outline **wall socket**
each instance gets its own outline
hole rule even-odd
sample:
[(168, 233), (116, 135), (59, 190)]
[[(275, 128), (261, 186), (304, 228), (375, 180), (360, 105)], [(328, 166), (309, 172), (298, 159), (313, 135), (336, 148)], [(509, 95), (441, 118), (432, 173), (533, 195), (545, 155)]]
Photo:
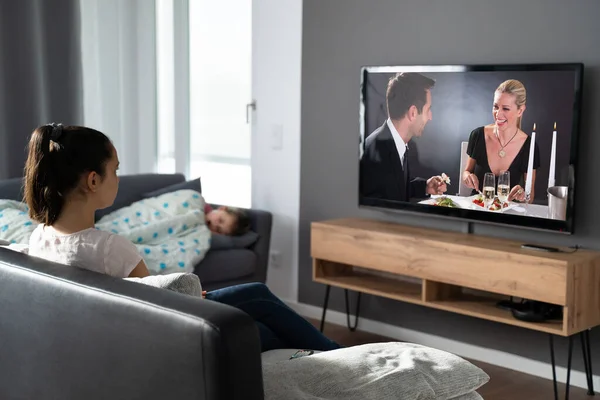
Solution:
[(281, 252), (276, 250), (271, 250), (269, 253), (269, 265), (274, 268), (280, 268), (281, 266)]

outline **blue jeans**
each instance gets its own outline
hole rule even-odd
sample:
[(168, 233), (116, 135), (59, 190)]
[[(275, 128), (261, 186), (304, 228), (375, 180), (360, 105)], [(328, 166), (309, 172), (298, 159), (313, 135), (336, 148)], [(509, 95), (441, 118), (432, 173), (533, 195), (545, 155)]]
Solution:
[(318, 350), (324, 351), (340, 348), (338, 344), (326, 337), (310, 323), (286, 305), (269, 290), (267, 286), (261, 283), (248, 283), (211, 291), (206, 294), (206, 299), (229, 305), (244, 311), (254, 319), (258, 327), (261, 341), (261, 348), (263, 352), (268, 350), (284, 348), (292, 348)]

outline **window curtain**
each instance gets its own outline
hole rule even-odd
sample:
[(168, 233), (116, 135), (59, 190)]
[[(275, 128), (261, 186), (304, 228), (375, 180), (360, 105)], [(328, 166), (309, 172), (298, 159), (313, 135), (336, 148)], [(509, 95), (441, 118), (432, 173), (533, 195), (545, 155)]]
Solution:
[(22, 177), (28, 139), (32, 131), (39, 125), (51, 122), (61, 122), (65, 124), (81, 124), (83, 120), (82, 97), (82, 73), (80, 43), (80, 15), (79, 0), (0, 0), (0, 179)]
[(81, 0), (81, 43), (83, 74), (83, 103), (85, 124), (103, 132), (111, 138), (119, 154), (121, 174), (152, 172), (156, 169), (156, 119), (156, 3), (152, 0)]

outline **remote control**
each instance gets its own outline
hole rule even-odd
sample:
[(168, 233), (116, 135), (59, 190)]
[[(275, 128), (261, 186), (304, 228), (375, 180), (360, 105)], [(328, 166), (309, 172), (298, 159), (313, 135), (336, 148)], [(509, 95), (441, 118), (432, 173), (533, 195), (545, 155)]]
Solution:
[(561, 251), (558, 248), (539, 245), (529, 244), (523, 244), (520, 248), (524, 249), (549, 252), (557, 252)]

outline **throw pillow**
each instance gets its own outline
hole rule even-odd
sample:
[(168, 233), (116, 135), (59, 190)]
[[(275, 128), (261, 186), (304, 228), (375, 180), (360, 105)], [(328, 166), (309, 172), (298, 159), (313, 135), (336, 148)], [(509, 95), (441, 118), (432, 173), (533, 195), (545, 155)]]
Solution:
[(142, 197), (145, 198), (157, 197), (164, 194), (174, 192), (180, 190), (189, 189), (194, 190), (201, 193), (201, 182), (200, 178), (192, 180), (179, 183), (172, 185), (150, 192), (142, 194)]
[(212, 233), (211, 237), (210, 248), (212, 250), (223, 250), (239, 248), (247, 248), (253, 245), (258, 239), (259, 236), (256, 232), (250, 231), (238, 236), (231, 236)]
[(451, 353), (411, 343), (391, 342), (367, 344), (323, 352), (295, 359), (269, 362), (263, 361), (263, 374), (265, 393), (265, 399), (270, 400), (326, 398), (330, 400), (364, 400), (421, 399), (444, 400), (468, 395), (489, 381), (489, 376), (477, 366)]
[(126, 280), (160, 288), (166, 289), (180, 293), (186, 294), (197, 297), (202, 297), (202, 287), (198, 276), (192, 273), (173, 273), (164, 275), (150, 276), (142, 278), (123, 278)]

